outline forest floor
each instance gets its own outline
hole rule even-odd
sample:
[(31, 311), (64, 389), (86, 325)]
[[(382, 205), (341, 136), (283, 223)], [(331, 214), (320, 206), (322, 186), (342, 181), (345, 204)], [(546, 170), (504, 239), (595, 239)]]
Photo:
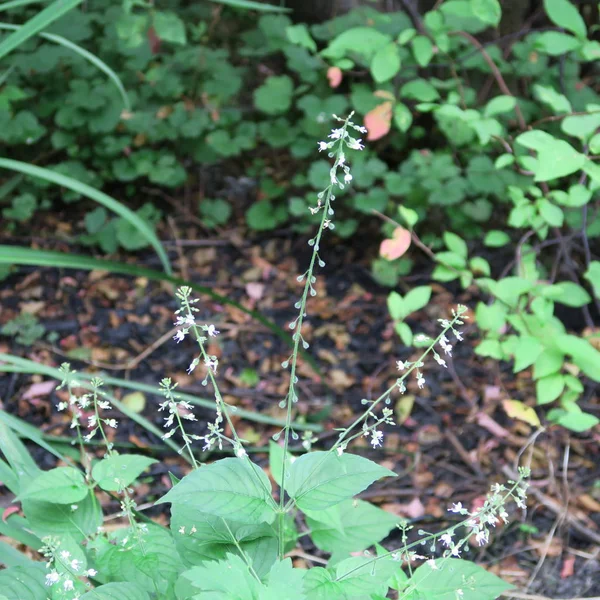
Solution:
[[(469, 556), (527, 593), (519, 598), (571, 598), (600, 595), (600, 433), (594, 432), (578, 435), (552, 425), (537, 436), (535, 427), (506, 415), (504, 400), (515, 399), (533, 405), (534, 384), (528, 371), (513, 375), (511, 365), (480, 358), (473, 352), (480, 336), (471, 318), (446, 370), (431, 360), (425, 366), (426, 387), (420, 391), (412, 378), (406, 393), (393, 399), (397, 425), (386, 430), (384, 448), (374, 451), (364, 442), (361, 451), (399, 473), (399, 477), (378, 483), (361, 495), (419, 528), (438, 529), (453, 520), (446, 508), (455, 501), (471, 506), (481, 503), (491, 484), (509, 479), (519, 461), (532, 465), (532, 484), (526, 513), (513, 508), (510, 524), (497, 529), (490, 547), (473, 546)], [(178, 344), (172, 340), (175, 303), (173, 286), (97, 271), (85, 272), (23, 267), (0, 283), (0, 326), (24, 311), (35, 315), (50, 334), (26, 347), (9, 338), (0, 336), (0, 350), (55, 367), (68, 360), (73, 367), (157, 387), (162, 377), (171, 377), (182, 390), (210, 401), (212, 391), (202, 385), (202, 371), (185, 372), (195, 353), (190, 339)], [(293, 416), (296, 422), (317, 427), (315, 447), (327, 447), (337, 434), (333, 428), (349, 424), (362, 407), (360, 399), (375, 399), (395, 381), (397, 360), (414, 360), (418, 353), (404, 348), (393, 328), (386, 306), (387, 290), (374, 283), (369, 273), (370, 249), (328, 238), (323, 241), (323, 255), (328, 265), (318, 273), (316, 297), (309, 299), (307, 324), (303, 332), (319, 370), (303, 358), (299, 370), (301, 396)], [(178, 274), (260, 313), (286, 330), (301, 290), (295, 276), (305, 270), (309, 255), (306, 239), (287, 230), (249, 239), (236, 227), (220, 233), (202, 231), (184, 218), (176, 218), (161, 233)], [(199, 319), (213, 324), (222, 333), (209, 350), (220, 358), (218, 380), (226, 402), (274, 420), (284, 418), (279, 405), (287, 390), (290, 372), (281, 368), (290, 348), (270, 330), (239, 309), (201, 295)], [(0, 407), (38, 427), (52, 443), (62, 445), (72, 434), (67, 416), (55, 409), (65, 393), (45, 377), (12, 373), (0, 377)], [(152, 502), (170, 487), (167, 469), (181, 477), (189, 467), (155, 435), (123, 416), (113, 438), (116, 446), (167, 457), (136, 490), (139, 504), (152, 517), (166, 523), (164, 504), (153, 509)], [(439, 318), (446, 318), (457, 303), (468, 305), (471, 317), (478, 298), (470, 293), (435, 283), (431, 304), (410, 323), (414, 331), (436, 336)], [(261, 463), (266, 465), (268, 442), (281, 427), (237, 418), (238, 431)], [(114, 394), (131, 409), (162, 428), (163, 414), (157, 411), (161, 396), (115, 387)], [(197, 408), (193, 432), (202, 435), (214, 415), (208, 408)], [(43, 237), (20, 242), (65, 251), (71, 247), (63, 241)], [(431, 266), (424, 263), (411, 278), (410, 286), (428, 283)], [(155, 268), (150, 253), (141, 253), (135, 258), (123, 254), (122, 261)], [(55, 466), (55, 458), (39, 448), (32, 451), (43, 468)], [(320, 551), (308, 545), (303, 548), (306, 562)], [(60, 217), (40, 229), (56, 232)], [(201, 460), (210, 461), (219, 453), (204, 454)], [(394, 547), (393, 536), (384, 545)]]

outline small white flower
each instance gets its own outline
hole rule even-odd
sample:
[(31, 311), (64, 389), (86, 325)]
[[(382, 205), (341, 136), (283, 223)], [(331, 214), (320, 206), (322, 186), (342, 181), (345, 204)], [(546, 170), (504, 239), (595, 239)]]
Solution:
[(476, 542), (477, 540), (479, 546), (481, 546), (488, 542), (489, 538), (489, 532), (486, 530), (480, 530), (476, 535)]
[(184, 338), (185, 340), (185, 334), (183, 330), (178, 330), (176, 334), (173, 338), (177, 343), (181, 342)]
[(179, 533), (183, 535), (184, 533), (185, 535), (185, 526), (181, 526), (178, 531), (179, 531)]
[(96, 426), (97, 422), (97, 417), (94, 415), (88, 417), (88, 428), (91, 428)]
[(417, 372), (417, 384), (419, 388), (419, 389), (423, 389), (425, 385), (425, 379), (422, 373), (421, 372)]
[(118, 424), (116, 420), (114, 419), (109, 419), (105, 421), (108, 426), (115, 429), (118, 427)]
[(463, 341), (463, 339), (462, 332), (455, 330), (453, 330), (453, 332), (455, 336), (458, 341)]
[(215, 373), (217, 372), (218, 362), (218, 360), (214, 357), (210, 357), (206, 359), (205, 358), (204, 364), (211, 370)]
[(359, 139), (350, 138), (347, 144), (349, 148), (359, 150), (363, 150), (364, 146), (361, 142), (363, 141)]
[(466, 513), (466, 509), (463, 506), (461, 502), (457, 502), (459, 503), (454, 503), (452, 507), (448, 509), (449, 511), (450, 512), (464, 514)]
[(210, 337), (216, 337), (218, 334), (219, 336), (220, 331), (216, 330), (215, 326), (213, 324), (209, 324), (207, 328), (207, 332)]
[(440, 539), (445, 546), (447, 547), (451, 547), (453, 543), (452, 539), (454, 535), (454, 533), (452, 532), (448, 532), (439, 537), (441, 538)]
[(338, 129), (333, 129), (329, 137), (333, 139), (339, 139), (344, 135), (344, 131), (342, 127)]
[(71, 511), (74, 512), (79, 509), (78, 505), (74, 504), (73, 503), (70, 507)]
[(77, 572), (79, 570), (81, 563), (79, 560), (75, 559), (73, 559), (70, 564), (72, 570), (76, 571)]
[(319, 152), (329, 149), (329, 145), (327, 142), (321, 141), (318, 144), (319, 148)]
[(461, 553), (459, 546), (454, 546), (451, 551), (451, 555), (456, 557), (460, 557)]
[(71, 555), (69, 551), (64, 550), (60, 552), (60, 555), (63, 560), (67, 560), (69, 559)]
[(45, 581), (45, 585), (47, 586), (51, 586), (58, 582), (60, 580), (60, 576), (56, 571), (52, 571), (46, 575)]
[(61, 402), (56, 406), (58, 411), (63, 411), (70, 405), (66, 402)]
[(384, 438), (384, 433), (380, 431), (373, 430), (371, 434), (371, 440), (370, 442), (373, 448), (374, 448), (382, 446), (383, 436)]
[(349, 183), (353, 178), (351, 174), (349, 172), (344, 175), (344, 181), (345, 183)]
[(70, 591), (74, 590), (74, 584), (72, 580), (70, 579), (66, 579), (63, 583), (63, 587), (65, 591)]
[(234, 451), (237, 457), (239, 458), (243, 458), (247, 457), (247, 453), (246, 451), (241, 444), (236, 444), (234, 447)]
[(338, 456), (342, 456), (344, 452), (345, 449), (343, 445), (341, 445), (337, 447), (336, 450)]
[(97, 402), (97, 403), (100, 408), (104, 410), (109, 410), (112, 408), (109, 402), (105, 400), (101, 400)]
[(436, 559), (431, 558), (426, 561), (426, 564), (433, 570), (439, 570), (439, 568), (436, 563), (435, 560)]
[(195, 526), (196, 525), (193, 525), (190, 531), (190, 535), (192, 535), (197, 532), (197, 530)]
[(406, 367), (406, 363), (402, 361), (398, 360), (396, 363), (397, 369), (400, 371), (404, 370)]
[(186, 315), (184, 322), (186, 325), (190, 325), (190, 326), (195, 324), (195, 318), (193, 314), (189, 313), (190, 314)]
[(84, 576), (88, 577), (92, 577), (96, 576), (98, 572), (94, 569), (88, 569), (88, 570), (84, 572)]
[(199, 363), (198, 359), (196, 357), (190, 364), (187, 370), (187, 374), (191, 374)]
[(445, 367), (443, 368), (447, 368), (447, 366), (446, 361), (441, 358), (437, 353), (434, 353), (434, 359), (439, 365)]

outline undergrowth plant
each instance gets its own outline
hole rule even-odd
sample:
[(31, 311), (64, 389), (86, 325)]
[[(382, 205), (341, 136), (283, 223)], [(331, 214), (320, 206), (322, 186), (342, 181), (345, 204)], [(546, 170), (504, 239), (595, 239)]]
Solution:
[[(363, 400), (364, 410), (349, 426), (339, 429), (336, 442), (326, 447), (310, 432), (300, 437), (292, 422), (299, 394), (297, 369), (301, 350), (310, 347), (302, 334), (310, 298), (316, 295), (316, 268), (324, 266), (322, 243), (325, 233), (334, 229), (334, 204), (337, 192), (353, 181), (348, 159), (364, 147), (357, 135), (366, 133), (363, 127), (336, 117), (338, 124), (318, 147), (331, 160), (327, 187), (316, 195), (311, 211), (320, 217), (317, 231), (309, 241), (312, 252), (307, 270), (297, 278), (303, 289), (296, 305), (298, 314), (289, 325), (295, 346), (281, 366), (289, 371), (289, 388), (280, 405), (286, 412), (285, 424), (270, 443), (269, 478), (262, 465), (250, 459), (235, 425), (236, 407), (228, 404), (219, 390), (219, 359), (210, 354), (209, 340), (220, 335), (212, 324), (199, 321), (198, 301), (187, 286), (177, 290), (176, 343), (189, 337), (198, 345), (187, 371), (203, 370), (203, 383), (214, 395), (215, 418), (201, 436), (190, 429), (197, 416), (169, 377), (160, 382), (165, 439), (175, 443), (193, 470), (180, 480), (171, 474), (172, 489), (157, 502), (170, 504), (170, 527), (151, 521), (140, 512), (135, 500), (135, 482), (156, 460), (140, 454), (119, 454), (111, 441), (110, 430), (119, 427), (101, 380), (94, 378), (87, 384), (65, 364), (60, 368), (65, 397), (57, 409), (68, 414), (79, 448), (80, 467), (73, 461), (45, 472), (39, 469), (17, 436), (0, 421), (0, 448), (6, 460), (0, 462), (0, 478), (20, 502), (23, 515), (11, 515), (0, 523), (0, 532), (38, 551), (44, 560), (35, 562), (8, 546), (0, 544), (0, 559), (8, 568), (0, 572), (1, 600), (367, 600), (381, 600), (391, 593), (405, 600), (492, 600), (512, 586), (465, 558), (471, 546), (488, 544), (494, 528), (507, 524), (509, 502), (525, 509), (527, 469), (523, 468), (517, 481), (493, 485), (483, 505), (471, 508), (456, 502), (448, 509), (455, 517), (449, 527), (438, 532), (414, 531), (412, 525), (356, 497), (378, 479), (396, 476), (390, 469), (351, 451), (353, 441), (366, 437), (374, 451), (385, 443), (385, 430), (393, 425), (391, 398), (406, 391), (406, 379), (414, 376), (420, 389), (426, 385), (425, 362), (432, 357), (441, 366), (452, 352), (451, 339), (460, 340), (466, 309), (460, 305), (433, 336), (418, 336), (424, 348), (413, 361), (397, 361), (398, 379), (375, 400)], [(105, 526), (98, 493), (103, 492), (120, 503), (121, 526)], [(326, 559), (304, 554), (304, 566), (292, 562), (301, 537), (308, 536)], [(232, 456), (203, 465), (199, 455), (215, 449), (231, 451)], [(104, 441), (104, 456), (90, 455), (86, 444), (96, 439)], [(380, 543), (392, 530), (397, 532), (385, 548)]]

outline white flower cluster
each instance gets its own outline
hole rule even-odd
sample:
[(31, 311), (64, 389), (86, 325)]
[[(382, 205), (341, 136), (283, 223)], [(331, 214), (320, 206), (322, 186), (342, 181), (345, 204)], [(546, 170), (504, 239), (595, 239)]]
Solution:
[[(363, 423), (362, 430), (362, 437), (370, 437), (369, 441), (373, 448), (381, 447), (383, 444), (384, 432), (378, 429), (379, 426), (384, 424), (395, 425), (393, 418), (393, 410), (385, 406), (382, 411), (382, 418), (375, 419), (375, 423), (369, 425), (367, 420)], [(338, 448), (338, 454), (341, 454)]]
[(189, 421), (198, 421), (192, 411), (193, 407), (190, 403), (182, 399), (175, 392), (178, 383), (173, 384), (171, 378), (165, 378), (159, 383), (160, 391), (166, 399), (159, 406), (159, 411), (166, 411), (167, 415), (164, 419), (163, 427), (168, 430), (162, 437), (162, 439), (170, 439), (176, 432), (179, 429), (185, 445), (191, 444), (193, 440), (201, 439), (195, 435), (188, 435), (184, 430), (182, 419)]
[[(61, 596), (68, 600), (76, 600), (81, 597), (82, 591), (82, 586), (79, 577), (95, 577), (98, 573), (95, 569), (91, 568), (87, 569), (83, 569), (83, 564), (81, 560), (74, 558), (69, 550), (60, 550), (60, 542), (53, 538), (43, 538), (44, 546), (40, 549), (40, 553), (47, 559), (46, 566), (48, 572), (45, 577), (45, 585), (49, 587), (58, 587), (62, 592)], [(89, 587), (89, 583), (85, 585)]]

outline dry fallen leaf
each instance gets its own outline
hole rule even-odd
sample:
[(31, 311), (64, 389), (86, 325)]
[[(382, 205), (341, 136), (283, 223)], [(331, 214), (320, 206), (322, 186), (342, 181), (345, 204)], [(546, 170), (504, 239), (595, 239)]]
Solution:
[(502, 404), (505, 411), (509, 417), (525, 422), (535, 427), (539, 427), (541, 424), (539, 418), (534, 409), (517, 400), (504, 400)]

